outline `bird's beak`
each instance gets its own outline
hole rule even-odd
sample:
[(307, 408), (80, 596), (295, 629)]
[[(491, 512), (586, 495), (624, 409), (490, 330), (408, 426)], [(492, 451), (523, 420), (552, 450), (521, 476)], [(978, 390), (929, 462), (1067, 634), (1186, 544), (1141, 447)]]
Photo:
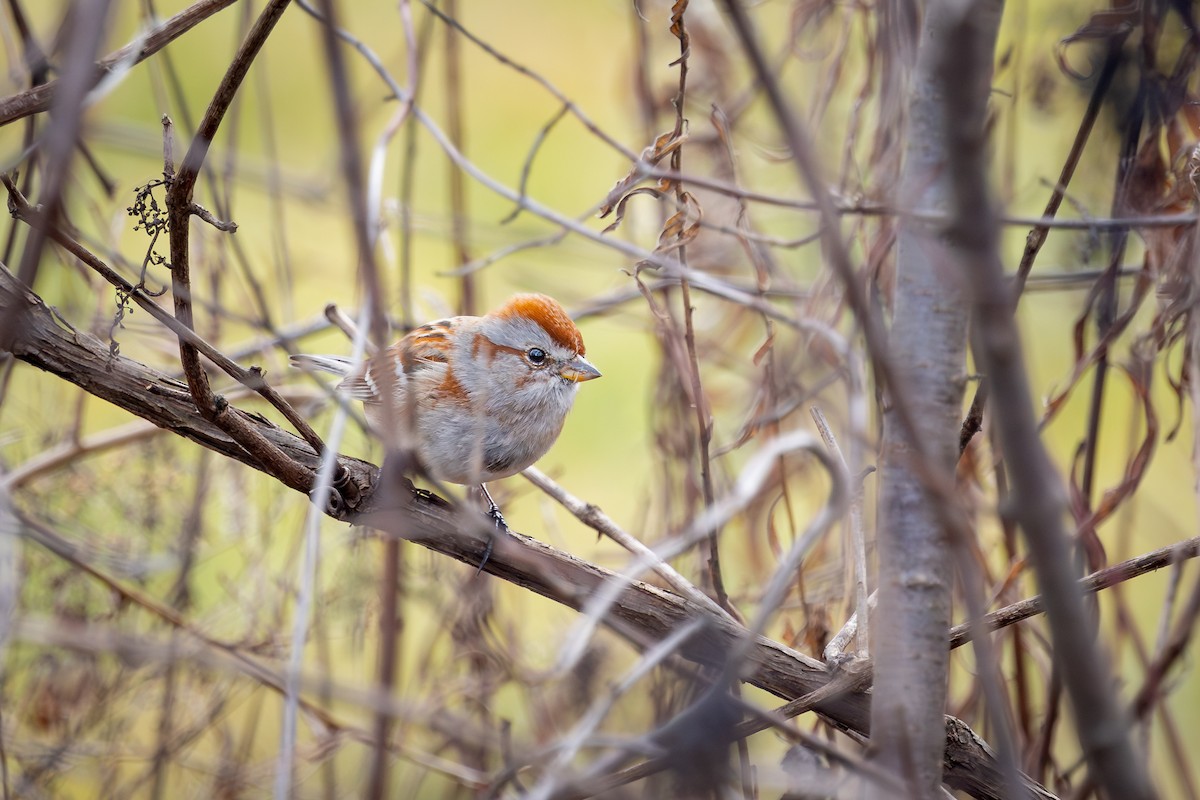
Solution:
[(586, 381), (601, 377), (601, 373), (584, 358), (579, 356), (567, 363), (566, 363), (561, 371), (561, 376), (566, 380), (577, 383)]

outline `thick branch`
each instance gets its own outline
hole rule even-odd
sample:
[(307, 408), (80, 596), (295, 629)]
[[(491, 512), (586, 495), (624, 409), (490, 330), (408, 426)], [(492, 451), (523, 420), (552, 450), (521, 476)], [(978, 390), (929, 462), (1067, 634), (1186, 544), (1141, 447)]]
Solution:
[[(261, 470), (260, 463), (221, 429), (199, 416), (185, 384), (129, 359), (110, 355), (109, 346), (87, 333), (76, 331), (60, 318), (33, 293), (23, 288), (11, 273), (0, 265), (0, 314), (25, 313), (24, 323), (10, 341), (0, 341), (0, 351), (9, 351), (22, 360), (77, 385), (89, 393), (216, 452)], [(319, 460), (313, 448), (262, 418), (227, 405), (225, 413), (233, 417), (289, 456), (308, 480), (275, 474), (271, 475), (298, 491), (309, 491)], [(350, 483), (342, 492), (352, 507), (373, 482), (378, 469), (366, 462), (342, 458)]]
[[(938, 758), (945, 735), (942, 712), (946, 705), (949, 653), (945, 643), (950, 622), (954, 533), (945, 526), (946, 510), (930, 486), (931, 475), (942, 485), (952, 484), (966, 360), (967, 316), (964, 281), (954, 268), (958, 255), (937, 227), (907, 217), (898, 221), (893, 320), (889, 341), (893, 369), (909, 401), (919, 410), (916, 430), (903, 423), (898, 405), (888, 403), (884, 410), (879, 512), (879, 581), (876, 626), (888, 632), (871, 643), (876, 675), (872, 722), (877, 761), (891, 772), (910, 773), (910, 796), (931, 799), (940, 795), (941, 767)], [(932, 55), (947, 32), (940, 3), (924, 3), (915, 63), (902, 65), (909, 73), (905, 97), (909, 111), (898, 201), (923, 213), (947, 208), (949, 189), (945, 168), (943, 122), (949, 113), (934, 81)], [(982, 126), (982, 117), (957, 120), (961, 125)], [(991, 65), (991, 48), (981, 47), (978, 57)], [(877, 787), (869, 797), (886, 797)]]
[[(185, 384), (124, 357), (112, 356), (104, 343), (86, 333), (74, 330), (0, 265), (0, 315), (21, 307), (28, 322), (11, 341), (0, 342), (0, 348), (140, 417), (221, 454), (260, 470), (262, 466), (228, 435), (198, 414)], [(365, 523), (469, 564), (478, 563), (486, 542), (441, 499), (403, 485), (403, 492), (372, 492), (380, 476), (377, 466), (342, 455), (339, 460), (347, 479), (338, 489), (342, 498), (329, 513), (339, 520)], [(666, 591), (635, 581), (622, 592), (606, 622), (609, 627), (639, 646), (658, 641), (700, 615), (707, 623), (703, 631), (689, 639), (679, 655), (701, 664), (720, 669), (744, 628), (731, 621), (719, 618)], [(516, 533), (498, 546), (485, 567), (489, 573), (577, 610), (613, 573)], [(746, 681), (789, 701), (820, 689), (835, 677), (825, 666), (767, 638), (758, 636), (747, 658)], [(948, 737), (945, 758), (945, 783), (979, 798), (1001, 798), (1001, 778), (994, 759), (976, 737)], [(282, 451), (311, 476), (315, 476), (320, 458), (304, 441), (263, 419), (230, 406), (227, 411)], [(870, 692), (858, 690), (817, 703), (818, 712), (839, 728), (868, 735)], [(398, 499), (386, 509), (378, 498), (386, 496)]]

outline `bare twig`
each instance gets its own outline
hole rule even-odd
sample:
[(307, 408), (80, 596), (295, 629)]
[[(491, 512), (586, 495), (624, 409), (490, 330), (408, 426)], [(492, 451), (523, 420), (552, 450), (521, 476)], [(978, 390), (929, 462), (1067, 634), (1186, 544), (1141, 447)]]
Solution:
[[(849, 530), (855, 577), (855, 611), (851, 619), (856, 621), (852, 635), (856, 637), (855, 656), (861, 659), (868, 657), (870, 640), (868, 598), (869, 590), (867, 585), (865, 533), (863, 525), (863, 484), (859, 481), (851, 487), (849, 508), (850, 514)], [(814, 405), (810, 411), (823, 441), (845, 473), (849, 474), (849, 466), (821, 409)], [(841, 655), (833, 639), (826, 650), (826, 661), (830, 660), (831, 647), (834, 653)]]
[[(94, 87), (103, 77), (105, 72), (122, 63), (138, 63), (152, 55), (212, 15), (237, 2), (237, 0), (199, 0), (162, 24), (157, 29), (137, 38), (134, 42), (110, 54), (99, 61), (89, 87)], [(58, 93), (63, 90), (62, 78), (35, 86), (29, 90), (0, 100), (0, 126), (33, 114), (47, 111)]]
[[(1200, 537), (1179, 542), (1097, 571), (1078, 581), (1081, 591), (1091, 593), (1102, 591), (1139, 576), (1185, 560), (1200, 557)], [(987, 630), (997, 630), (1046, 612), (1045, 600), (1039, 595), (1007, 606), (983, 617), (981, 621)], [(956, 648), (970, 641), (974, 635), (971, 625), (965, 622), (952, 628), (950, 634), (950, 647)]]
[[(49, 127), (46, 134), (44, 152), (46, 167), (38, 203), (46, 224), (32, 229), (21, 254), (17, 278), (26, 285), (33, 287), (41, 263), (43, 249), (53, 231), (65, 225), (65, 204), (72, 160), (82, 126), (86, 95), (90, 88), (92, 63), (107, 27), (110, 0), (97, 0), (80, 6), (67, 31), (66, 60), (61, 81), (61, 90), (55, 98), (55, 124)], [(12, 329), (23, 324), (19, 317), (7, 316), (0, 319), (0, 338), (9, 338)]]
[(622, 529), (596, 505), (584, 502), (567, 491), (534, 466), (522, 471), (523, 476), (569, 511), (587, 526), (608, 537), (634, 555), (654, 559), (651, 569), (681, 596), (700, 606), (707, 608), (710, 612), (733, 619), (731, 615), (663, 560), (657, 558), (652, 549)]

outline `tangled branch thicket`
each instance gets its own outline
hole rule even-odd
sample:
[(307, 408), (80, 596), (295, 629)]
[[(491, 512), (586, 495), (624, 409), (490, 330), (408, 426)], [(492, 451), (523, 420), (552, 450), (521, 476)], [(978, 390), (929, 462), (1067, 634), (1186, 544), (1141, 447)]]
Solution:
[[(434, 2), (34, 3), (6, 0), (0, 14), (9, 67), (0, 102), (2, 180), (11, 216), (0, 245), (0, 784), (4, 796), (422, 797), (937, 797), (943, 785), (972, 797), (1195, 797), (1198, 685), (1189, 650), (1200, 606), (1196, 527), (1197, 171), (1200, 164), (1196, 22), (1187, 4), (1078, 5), (981, 2), (591, 4)], [(557, 446), (535, 470), (492, 486), (513, 528), (477, 572), (490, 534), (473, 496), (401, 476), (331, 390), (286, 367), (288, 354), (375, 347), (427, 318), (484, 311), (515, 291), (546, 291), (570, 307), (605, 378), (585, 388)]]

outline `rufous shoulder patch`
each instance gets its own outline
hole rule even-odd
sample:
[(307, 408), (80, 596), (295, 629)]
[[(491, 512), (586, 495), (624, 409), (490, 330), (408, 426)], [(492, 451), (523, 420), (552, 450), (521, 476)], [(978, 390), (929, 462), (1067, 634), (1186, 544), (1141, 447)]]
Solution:
[(453, 328), (454, 320), (441, 320), (415, 328), (391, 348), (396, 352), (406, 373), (423, 367), (431, 363), (446, 363), (451, 345), (450, 336)]
[(467, 393), (451, 369), (447, 368), (443, 379), (436, 390), (439, 395), (458, 403), (467, 401)]

